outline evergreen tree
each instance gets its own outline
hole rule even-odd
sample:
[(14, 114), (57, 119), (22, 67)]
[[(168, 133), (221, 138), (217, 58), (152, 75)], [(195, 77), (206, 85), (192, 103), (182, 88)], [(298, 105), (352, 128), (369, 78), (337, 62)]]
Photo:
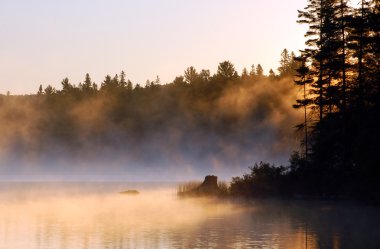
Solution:
[(161, 80), (159, 76), (157, 74), (156, 79), (154, 82), (154, 84), (159, 85), (161, 84)]
[(256, 68), (256, 75), (257, 77), (262, 78), (264, 75), (263, 69), (261, 65), (259, 63)]
[(62, 88), (61, 92), (64, 94), (68, 94), (68, 93), (72, 92), (75, 87), (71, 84), (70, 83), (68, 78), (67, 77), (65, 78), (61, 81)]
[(199, 72), (199, 77), (202, 82), (204, 82), (204, 83), (209, 81), (210, 79), (210, 70), (208, 70), (202, 69), (200, 73)]
[(56, 89), (54, 88), (50, 85), (49, 85), (45, 88), (44, 93), (47, 95), (52, 95), (56, 93)]
[(193, 84), (197, 82), (198, 78), (199, 78), (198, 73), (197, 73), (195, 68), (191, 66), (192, 67), (189, 67), (185, 70), (184, 75), (185, 81), (189, 84)]
[(128, 80), (126, 85), (126, 89), (129, 93), (130, 92), (133, 90), (133, 85), (131, 81), (129, 80)]
[(251, 70), (249, 74), (252, 79), (254, 79), (256, 75), (256, 69), (254, 63), (251, 67)]
[(272, 69), (270, 69), (269, 72), (269, 79), (271, 80), (275, 80), (276, 79), (276, 75)]
[(298, 60), (297, 59), (297, 58), (294, 52), (292, 51), (290, 55), (291, 59), (290, 64), (291, 72), (291, 76), (293, 76), (297, 73), (297, 69), (301, 66), (302, 66), (300, 61)]
[(295, 84), (302, 87), (302, 99), (297, 99), (296, 104), (292, 106), (297, 109), (302, 107), (304, 110), (304, 122), (296, 127), (304, 131), (304, 137), (303, 141), (304, 149), (304, 156), (307, 162), (308, 158), (309, 147), (308, 138), (308, 125), (309, 127), (308, 120), (308, 108), (312, 100), (309, 97), (308, 90), (307, 90), (310, 85), (314, 80), (310, 75), (309, 70), (310, 70), (306, 64), (306, 58), (299, 57), (294, 59), (299, 62), (299, 66), (300, 65), (296, 71), (297, 72), (295, 81)]
[[(349, 7), (346, 0), (309, 0), (308, 5), (303, 11), (299, 11), (299, 23), (306, 23), (309, 27), (306, 43), (307, 47), (302, 53), (302, 64), (297, 71), (297, 77), (295, 83), (303, 87), (303, 99), (298, 99), (294, 107), (304, 109), (304, 122), (297, 127), (304, 129), (305, 157), (313, 175), (308, 179), (318, 178), (316, 192), (327, 194), (346, 194), (351, 195), (360, 193), (380, 198), (376, 193), (380, 191), (380, 184), (370, 175), (376, 175), (380, 173), (374, 162), (379, 162), (378, 150), (380, 150), (379, 119), (379, 54), (379, 20), (378, 11), (379, 1), (361, 1), (358, 8)], [(313, 113), (314, 108), (319, 111), (319, 119), (311, 125), (307, 116)]]
[(90, 94), (94, 92), (93, 85), (94, 84), (91, 80), (90, 75), (87, 73), (86, 72), (85, 80), (84, 82), (79, 84), (79, 88), (82, 92), (86, 94)]
[(43, 93), (43, 88), (41, 84), (39, 87), (39, 89), (37, 93), (37, 95), (42, 95)]
[(355, 91), (357, 98), (357, 105), (361, 111), (365, 105), (369, 104), (370, 99), (376, 99), (376, 97), (371, 97), (367, 95), (370, 93), (378, 92), (379, 72), (379, 45), (380, 47), (379, 38), (380, 31), (378, 27), (380, 25), (379, 20), (379, 15), (376, 16), (376, 6), (379, 6), (379, 1), (366, 1), (364, 0), (360, 2), (360, 7), (356, 9), (354, 17), (351, 20), (350, 25), (351, 31), (348, 37), (350, 48), (353, 52), (353, 58), (358, 61), (354, 68), (357, 83), (356, 86)]
[(125, 88), (127, 87), (126, 75), (124, 71), (121, 71), (120, 76), (120, 81), (119, 83), (120, 87)]
[(113, 89), (115, 89), (120, 87), (120, 83), (118, 74), (114, 74), (116, 75), (112, 78), (111, 84)]
[(104, 80), (101, 84), (101, 86), (100, 90), (103, 91), (111, 90), (113, 87), (113, 81), (110, 75), (107, 75)]
[(347, 23), (348, 19), (349, 11), (346, 0), (340, 0), (336, 5), (338, 14), (336, 19), (337, 23), (337, 26), (340, 30), (338, 37), (338, 49), (337, 53), (339, 56), (339, 67), (341, 82), (340, 86), (341, 98), (341, 108), (342, 109), (344, 116), (347, 108), (347, 69), (347, 57), (348, 59), (347, 50), (347, 40), (346, 36), (347, 30)]
[(289, 53), (287, 49), (284, 49), (281, 54), (280, 65), (279, 69), (278, 67), (279, 74), (280, 72), (280, 77), (292, 75), (293, 74), (291, 66), (292, 59), (290, 54)]
[(233, 64), (229, 61), (223, 61), (225, 62), (221, 62), (218, 67), (217, 74), (216, 76), (221, 80), (223, 81), (236, 80), (238, 77), (238, 75)]
[(242, 80), (246, 80), (249, 79), (249, 75), (247, 69), (245, 68), (244, 67), (242, 71), (241, 78)]
[(332, 0), (308, 0), (308, 4), (303, 11), (298, 11), (298, 16), (299, 18), (298, 23), (307, 24), (309, 28), (305, 35), (307, 39), (306, 43), (307, 47), (303, 52), (302, 56), (309, 62), (311, 63), (311, 70), (309, 71), (310, 77), (316, 77), (317, 81), (312, 85), (311, 94), (316, 96), (313, 100), (314, 103), (318, 108), (320, 122), (324, 115), (324, 109), (326, 102), (325, 98), (326, 92), (326, 86), (328, 82), (328, 74), (326, 65), (330, 58), (330, 54), (328, 52), (328, 48), (331, 43), (329, 42), (331, 37), (328, 31), (331, 31), (330, 26), (333, 25), (331, 11), (333, 11), (332, 6)]

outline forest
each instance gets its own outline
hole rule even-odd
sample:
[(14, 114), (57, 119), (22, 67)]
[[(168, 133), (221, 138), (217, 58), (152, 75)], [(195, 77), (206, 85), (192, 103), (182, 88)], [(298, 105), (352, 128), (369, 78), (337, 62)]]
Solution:
[(303, 96), (295, 100), (294, 107), (304, 110), (304, 121), (297, 126), (304, 134), (301, 144), (303, 149), (292, 154), (287, 167), (276, 167), (268, 163), (254, 164), (249, 174), (233, 179), (232, 189), (236, 194), (274, 196), (283, 195), (315, 197), (319, 198), (380, 200), (379, 160), (380, 156), (380, 119), (379, 93), (380, 75), (380, 30), (379, 1), (360, 1), (359, 6), (351, 6), (349, 1), (339, 1), (329, 0), (321, 1), (309, 0), (305, 9), (299, 11), (298, 22), (308, 26), (306, 46), (296, 60), (300, 63), (294, 81), (303, 91)]
[(221, 62), (216, 73), (212, 76), (210, 71), (205, 69), (198, 71), (193, 67), (189, 67), (179, 76), (169, 83), (161, 83), (159, 77), (142, 85), (132, 83), (123, 72), (113, 76), (107, 75), (100, 84), (93, 83), (89, 74), (85, 75), (83, 83), (72, 84), (67, 77), (61, 81), (61, 89), (56, 89), (50, 85), (38, 87), (36, 94), (20, 96), (5, 95), (0, 98), (3, 137), (0, 143), (4, 155), (11, 162), (20, 160), (39, 163), (61, 160), (99, 162), (119, 161), (123, 164), (138, 164), (142, 167), (173, 164), (180, 168), (186, 165), (209, 172), (210, 167), (235, 167), (241, 165), (245, 168), (260, 156), (268, 160), (274, 158), (286, 158), (296, 144), (293, 134), (294, 120), (300, 121), (301, 115), (291, 107), (291, 100), (297, 97), (298, 91), (291, 79), (296, 67), (295, 55), (285, 50), (281, 53), (280, 74), (276, 75), (272, 69), (270, 75), (264, 75), (264, 71), (260, 64), (244, 70), (239, 74), (232, 63), (228, 61)]
[[(285, 49), (280, 56), (280, 66), (277, 74), (272, 68), (266, 76), (260, 64), (238, 73), (231, 61), (221, 62), (213, 76), (208, 69), (198, 70), (191, 66), (171, 82), (163, 84), (159, 77), (142, 85), (132, 83), (124, 72), (113, 76), (107, 75), (99, 85), (93, 82), (89, 74), (85, 75), (83, 83), (73, 84), (67, 77), (61, 81), (61, 89), (41, 85), (35, 94), (22, 96), (0, 95), (1, 139), (2, 155), (11, 160), (17, 159), (34, 160), (69, 157), (78, 159), (102, 157), (105, 161), (117, 154), (125, 155), (130, 161), (150, 162), (154, 164), (170, 161), (180, 164), (194, 160), (207, 164), (219, 159), (231, 165), (259, 162), (262, 157), (264, 162), (295, 150), (290, 156), (288, 165), (278, 166), (266, 162), (256, 163), (246, 175), (232, 179), (230, 192), (236, 195), (259, 197), (274, 196), (304, 196), (316, 198), (347, 198), (380, 200), (380, 176), (379, 93), (380, 67), (379, 59), (380, 47), (379, 0), (361, 1), (358, 6), (353, 6), (344, 0), (309, 0), (305, 9), (299, 11), (299, 23), (308, 26), (306, 46), (297, 56)], [(300, 146), (294, 146), (298, 140)]]

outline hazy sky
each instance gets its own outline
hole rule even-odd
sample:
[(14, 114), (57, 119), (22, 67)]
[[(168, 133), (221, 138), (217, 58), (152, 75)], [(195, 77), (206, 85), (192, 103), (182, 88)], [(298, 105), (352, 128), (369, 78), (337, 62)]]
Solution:
[(190, 0), (80, 0), (0, 0), (0, 93), (23, 94), (36, 92), (40, 84), (50, 84), (59, 89), (61, 80), (67, 76), (74, 85), (83, 80), (85, 73), (89, 73), (94, 81), (99, 84), (107, 73), (113, 75), (124, 70), (133, 83), (145, 84), (146, 79), (154, 80), (158, 74), (163, 83), (170, 82), (190, 65), (198, 69), (209, 69), (214, 73), (219, 62), (226, 60), (233, 62), (240, 73), (243, 67), (249, 67), (253, 64), (261, 63), (266, 73), (270, 68), (277, 69), (280, 54), (283, 48), (295, 51), (303, 48), (305, 27), (297, 24), (297, 9), (302, 9), (306, 4), (307, 0)]

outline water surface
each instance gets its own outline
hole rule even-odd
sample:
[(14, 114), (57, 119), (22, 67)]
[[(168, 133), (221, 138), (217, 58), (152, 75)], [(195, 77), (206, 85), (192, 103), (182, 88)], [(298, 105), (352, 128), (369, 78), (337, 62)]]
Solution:
[[(293, 249), (310, 248), (321, 249), (380, 248), (380, 213), (378, 208), (360, 205), (324, 202), (258, 201), (243, 202), (219, 201), (207, 199), (177, 199), (174, 184), (74, 183), (0, 183), (0, 249), (56, 249), (153, 248), (270, 248)], [(136, 196), (121, 195), (117, 192), (136, 187), (141, 193)]]

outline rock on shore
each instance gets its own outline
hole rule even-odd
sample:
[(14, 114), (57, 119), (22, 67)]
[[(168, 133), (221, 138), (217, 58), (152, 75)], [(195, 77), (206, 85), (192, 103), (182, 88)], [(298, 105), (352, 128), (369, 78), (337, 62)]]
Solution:
[(219, 196), (223, 194), (223, 192), (218, 186), (218, 180), (217, 176), (211, 175), (207, 175), (204, 180), (202, 184), (195, 188), (191, 190), (179, 193), (180, 196), (207, 196)]

